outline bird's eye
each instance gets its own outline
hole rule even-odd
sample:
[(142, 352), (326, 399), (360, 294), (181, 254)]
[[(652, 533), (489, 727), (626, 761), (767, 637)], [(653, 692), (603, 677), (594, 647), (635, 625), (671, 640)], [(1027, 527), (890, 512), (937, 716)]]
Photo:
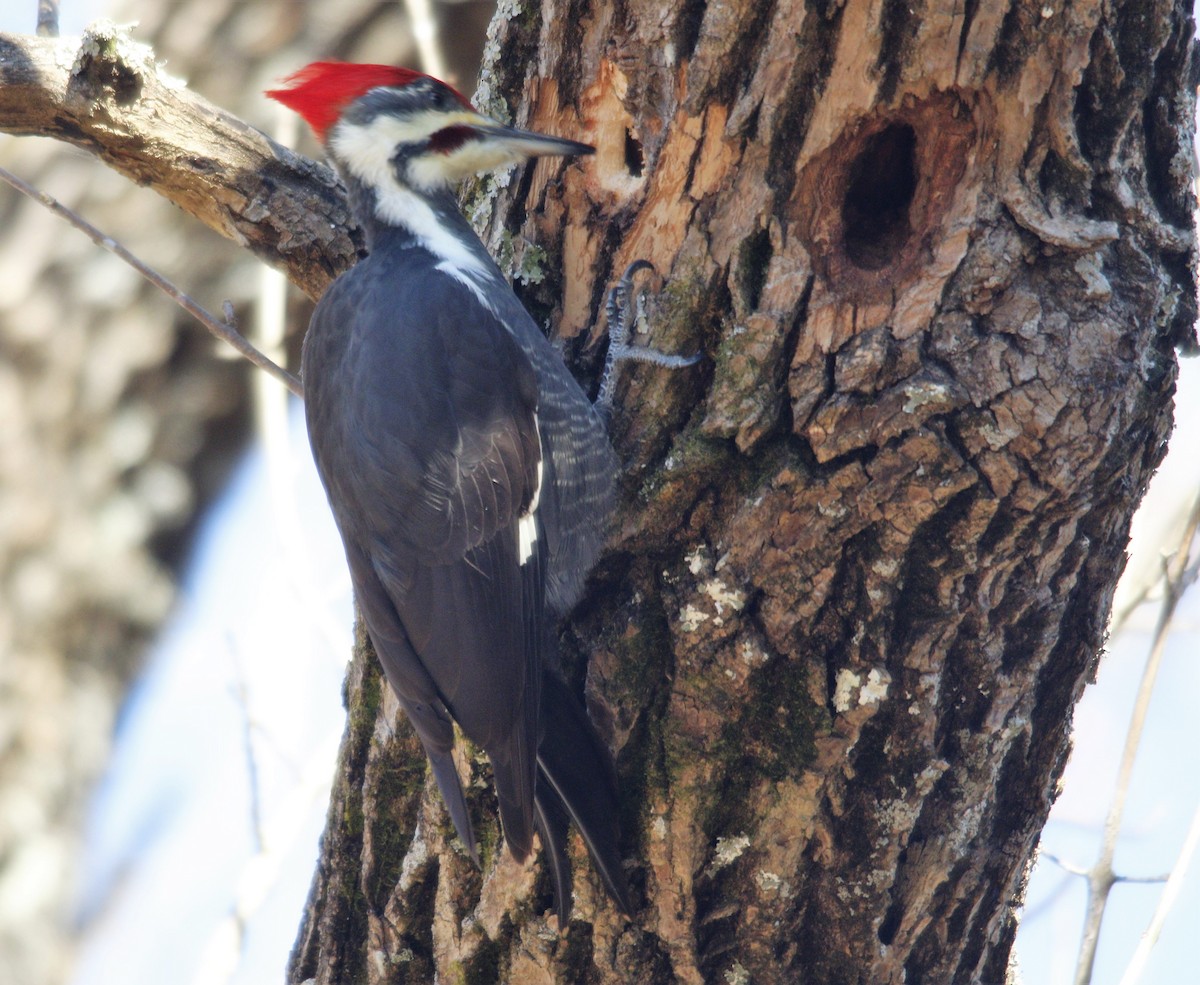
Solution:
[(431, 134), (428, 139), (430, 151), (446, 154), (451, 153), (476, 136), (476, 132), (469, 126), (459, 124), (445, 127)]

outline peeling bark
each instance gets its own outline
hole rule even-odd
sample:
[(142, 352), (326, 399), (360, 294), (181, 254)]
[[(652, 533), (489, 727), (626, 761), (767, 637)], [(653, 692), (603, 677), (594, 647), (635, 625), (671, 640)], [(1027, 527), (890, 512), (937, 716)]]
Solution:
[[(1196, 68), (1189, 7), (1181, 3), (754, 2), (602, 5), (548, 0), (540, 6), (501, 4), (478, 102), (527, 126), (591, 141), (601, 150), (585, 167), (538, 164), (508, 181), (484, 180), (466, 200), (490, 244), (515, 273), (532, 311), (556, 323), (586, 372), (603, 290), (631, 259), (648, 258), (664, 279), (648, 310), (649, 341), (662, 350), (708, 354), (702, 369), (635, 369), (619, 395), (615, 435), (628, 469), (618, 531), (563, 639), (570, 671), (619, 757), (629, 872), (640, 911), (629, 923), (609, 907), (576, 840), (577, 899), (570, 927), (555, 926), (548, 878), (536, 862), (518, 868), (502, 851), (485, 761), (463, 750), (485, 865), (478, 872), (457, 847), (416, 745), (361, 644), (346, 685), (350, 720), (320, 865), (289, 977), (295, 982), (756, 982), (999, 982), (1005, 980), (1026, 871), (1066, 756), (1072, 707), (1094, 670), (1132, 513), (1169, 435), (1177, 347), (1191, 345), (1194, 316), (1191, 133)], [(106, 95), (73, 122), (112, 115), (88, 140), (103, 150), (127, 107)], [(0, 126), (27, 132), (50, 123), (11, 123), (13, 108), (0, 95)], [(177, 158), (152, 180), (170, 195), (181, 166)]]

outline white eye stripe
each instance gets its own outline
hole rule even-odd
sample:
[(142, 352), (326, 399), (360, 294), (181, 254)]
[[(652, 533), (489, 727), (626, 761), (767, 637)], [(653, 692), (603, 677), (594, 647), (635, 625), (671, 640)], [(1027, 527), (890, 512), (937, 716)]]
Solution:
[[(398, 184), (393, 170), (397, 147), (425, 144), (433, 134), (453, 126), (477, 126), (488, 121), (468, 111), (450, 114), (426, 111), (402, 118), (380, 114), (365, 124), (345, 121), (336, 125), (329, 135), (328, 147), (335, 158), (381, 195), (383, 189)], [(448, 152), (433, 150), (412, 155), (404, 164), (405, 172), (400, 178), (419, 191), (428, 192), (443, 189), (453, 182), (476, 173), (518, 163), (525, 155), (512, 147), (487, 141), (468, 140)]]
[(385, 222), (407, 228), (433, 253), (442, 259), (440, 267), (472, 289), (484, 303), (488, 304), (487, 296), (480, 284), (488, 278), (488, 268), (463, 242), (444, 226), (426, 200), (397, 181), (393, 169), (394, 143), (379, 135), (373, 126), (395, 135), (399, 121), (393, 120), (386, 124), (377, 119), (367, 126), (339, 124), (330, 135), (329, 149), (337, 163), (374, 192), (376, 214)]
[(356, 146), (362, 141), (376, 142), (385, 146), (389, 156), (398, 145), (423, 143), (433, 134), (448, 127), (458, 125), (476, 126), (483, 122), (481, 117), (470, 112), (446, 113), (429, 110), (398, 117), (384, 113), (379, 114), (366, 123), (346, 123), (335, 128), (331, 136), (331, 148), (341, 156), (341, 152), (338, 146), (339, 138), (350, 138)]
[(470, 140), (450, 152), (432, 151), (411, 160), (408, 165), (408, 176), (417, 187), (430, 190), (445, 186), (450, 182), (478, 173), (516, 164), (523, 159), (523, 155), (505, 147), (478, 140)]

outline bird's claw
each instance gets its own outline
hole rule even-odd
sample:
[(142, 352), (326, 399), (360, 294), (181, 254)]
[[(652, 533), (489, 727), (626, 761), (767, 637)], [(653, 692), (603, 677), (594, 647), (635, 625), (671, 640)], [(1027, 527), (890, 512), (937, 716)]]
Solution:
[(628, 361), (644, 362), (668, 368), (680, 368), (696, 364), (702, 357), (700, 353), (690, 356), (666, 354), (646, 346), (634, 345), (629, 342), (632, 326), (637, 321), (632, 315), (635, 305), (632, 279), (640, 270), (655, 270), (647, 260), (639, 259), (629, 265), (620, 279), (610, 290), (606, 304), (609, 344), (595, 406), (606, 417), (611, 411), (615, 394), (618, 363)]

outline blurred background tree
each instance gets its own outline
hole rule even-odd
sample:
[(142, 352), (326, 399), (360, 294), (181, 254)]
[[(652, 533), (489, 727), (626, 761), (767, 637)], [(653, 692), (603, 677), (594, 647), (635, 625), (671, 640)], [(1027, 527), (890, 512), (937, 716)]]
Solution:
[[(129, 268), (32, 202), (0, 185), (0, 412), (5, 420), (0, 450), (0, 847), (0, 981), (32, 985), (63, 980), (72, 952), (66, 919), (76, 887), (86, 798), (105, 765), (119, 703), (142, 664), (147, 645), (176, 603), (177, 583), (199, 521), (252, 437), (252, 372)], [(267, 131), (292, 125), (260, 92), (314, 57), (415, 64), (420, 58), (407, 2), (306, 4), (280, 0), (186, 0), (162, 4), (68, 0), (61, 8), (63, 34), (78, 34), (96, 16), (132, 23), (173, 76)], [(0, 139), (0, 163), (85, 215), (213, 310), (229, 297), (244, 324), (253, 324), (261, 285), (260, 262), (155, 194), (98, 165), (92, 156), (55, 140)], [(493, 3), (433, 3), (448, 73), (470, 91)], [(294, 292), (288, 303), (286, 344), (294, 366), (310, 304)], [(5, 4), (0, 30), (34, 32), (37, 2)], [(293, 127), (285, 132), (318, 157), (312, 141)]]

